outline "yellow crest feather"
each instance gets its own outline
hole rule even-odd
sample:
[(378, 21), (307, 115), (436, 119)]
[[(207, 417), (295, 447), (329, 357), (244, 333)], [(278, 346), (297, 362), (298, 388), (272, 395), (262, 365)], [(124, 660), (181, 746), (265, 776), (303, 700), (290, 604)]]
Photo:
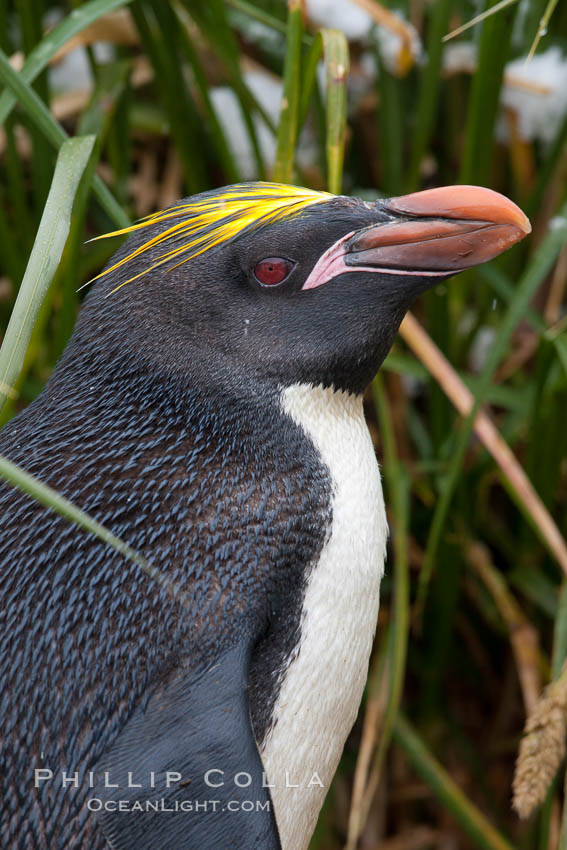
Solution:
[(171, 225), (153, 237), (93, 279), (93, 281), (120, 268), (156, 246), (167, 248), (152, 265), (118, 285), (113, 292), (130, 282), (150, 272), (165, 263), (173, 262), (172, 269), (209, 250), (238, 236), (251, 229), (296, 216), (309, 206), (326, 202), (333, 198), (332, 194), (284, 184), (259, 182), (232, 186), (218, 193), (155, 213), (130, 227), (99, 236), (98, 239), (126, 234), (152, 226), (161, 222), (174, 221)]

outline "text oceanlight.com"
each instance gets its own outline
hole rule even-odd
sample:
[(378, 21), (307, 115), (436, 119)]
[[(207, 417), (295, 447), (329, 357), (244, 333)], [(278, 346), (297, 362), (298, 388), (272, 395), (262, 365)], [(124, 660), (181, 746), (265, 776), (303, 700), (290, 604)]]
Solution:
[(185, 812), (199, 813), (214, 812), (247, 812), (270, 811), (271, 803), (268, 799), (263, 801), (257, 800), (230, 800), (224, 803), (219, 800), (191, 800), (171, 801), (163, 799), (138, 801), (122, 800), (105, 800), (95, 797), (87, 800), (87, 808), (94, 812), (102, 811), (109, 812), (162, 812), (166, 813)]

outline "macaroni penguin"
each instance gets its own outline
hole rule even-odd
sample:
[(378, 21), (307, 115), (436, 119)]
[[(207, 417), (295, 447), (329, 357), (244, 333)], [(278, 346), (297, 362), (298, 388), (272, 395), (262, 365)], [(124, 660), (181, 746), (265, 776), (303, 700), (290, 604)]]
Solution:
[(387, 532), (379, 470), (363, 414), (362, 394), (387, 354), (404, 315), (417, 295), (457, 272), (494, 257), (530, 232), (528, 220), (512, 202), (488, 189), (455, 185), (373, 203), (287, 185), (249, 182), (193, 196), (126, 229), (130, 235), (87, 295), (71, 339), (42, 394), (5, 426), (0, 435), (0, 452), (64, 495), (140, 553), (162, 577), (158, 583), (118, 551), (5, 483), (0, 484), (0, 723), (1, 845), (12, 848), (79, 848), (125, 850), (305, 850), (362, 696), (377, 618)]

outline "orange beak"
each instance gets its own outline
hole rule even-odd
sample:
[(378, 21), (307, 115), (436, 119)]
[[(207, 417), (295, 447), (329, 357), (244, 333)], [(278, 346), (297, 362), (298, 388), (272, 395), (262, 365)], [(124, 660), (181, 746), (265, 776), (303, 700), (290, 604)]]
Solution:
[(382, 210), (393, 215), (393, 220), (369, 226), (355, 233), (346, 244), (345, 264), (352, 269), (365, 267), (400, 273), (452, 274), (492, 259), (518, 242), (531, 232), (530, 222), (523, 212), (509, 198), (489, 189), (467, 185), (436, 188), (391, 199), (382, 203)]

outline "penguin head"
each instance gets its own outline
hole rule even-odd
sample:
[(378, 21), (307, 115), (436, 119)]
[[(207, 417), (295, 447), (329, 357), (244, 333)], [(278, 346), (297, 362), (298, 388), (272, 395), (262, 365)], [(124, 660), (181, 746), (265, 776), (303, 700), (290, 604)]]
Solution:
[(257, 379), (282, 386), (302, 382), (360, 393), (373, 377), (387, 353), (404, 315), (417, 295), (458, 272), (494, 257), (530, 233), (530, 224), (521, 210), (505, 197), (491, 190), (468, 186), (440, 188), (374, 203), (278, 184), (255, 183), (232, 186), (188, 198), (128, 229), (133, 234), (117, 253), (95, 287), (88, 311), (109, 316), (103, 325), (120, 336), (114, 342), (137, 350), (135, 355), (151, 369), (154, 364), (200, 381), (206, 375), (217, 384), (227, 378)]

